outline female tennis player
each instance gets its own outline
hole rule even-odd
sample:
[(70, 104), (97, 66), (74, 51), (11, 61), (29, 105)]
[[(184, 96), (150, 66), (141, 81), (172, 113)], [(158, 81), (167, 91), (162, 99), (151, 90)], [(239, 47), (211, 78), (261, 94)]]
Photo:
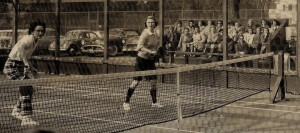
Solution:
[[(19, 41), (14, 45), (4, 66), (4, 70), (3, 71), (6, 76), (11, 80), (15, 80), (30, 79), (27, 75), (31, 72), (32, 74), (36, 74), (37, 70), (32, 66), (29, 60), (31, 57), (37, 45), (37, 41), (45, 34), (46, 27), (45, 23), (39, 20), (38, 20), (31, 23), (29, 28), (28, 31), (28, 35), (25, 36)], [(14, 107), (11, 115), (17, 118), (22, 120), (21, 126), (22, 125), (34, 125), (38, 124), (36, 121), (32, 120), (31, 116), (32, 112), (32, 98), (33, 90), (32, 86), (20, 86), (19, 91), (21, 95), (19, 100), (16, 106)]]
[[(146, 28), (146, 30), (145, 28), (140, 36), (137, 47), (138, 55), (136, 59), (135, 70), (138, 71), (154, 70), (156, 69), (155, 64), (155, 59), (157, 55), (157, 51), (160, 46), (161, 46), (159, 42), (159, 37), (158, 33), (154, 30), (158, 23), (157, 22), (153, 16), (148, 16), (145, 21), (144, 24)], [(157, 77), (156, 75), (152, 75), (150, 76), (145, 76), (146, 80), (150, 82), (151, 86), (150, 90), (150, 94), (152, 98), (152, 107), (156, 107), (159, 108), (164, 107), (158, 103), (157, 102)], [(123, 107), (125, 111), (129, 111), (130, 109), (130, 99), (133, 94), (135, 89), (138, 85), (142, 79), (144, 77), (134, 77), (133, 81), (130, 86), (128, 90), (125, 102), (123, 105)]]

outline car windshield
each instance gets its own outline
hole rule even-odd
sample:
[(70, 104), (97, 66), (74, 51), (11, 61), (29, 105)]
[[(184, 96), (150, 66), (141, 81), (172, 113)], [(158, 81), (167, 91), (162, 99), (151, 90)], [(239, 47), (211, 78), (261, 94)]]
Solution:
[(55, 36), (55, 30), (51, 29), (49, 29), (47, 28), (45, 33), (44, 36)]
[(116, 38), (120, 38), (121, 36), (121, 38), (125, 36), (122, 32), (116, 31), (110, 31), (109, 33), (109, 37)]
[(125, 34), (126, 37), (131, 36), (139, 36), (139, 34), (135, 31), (125, 31), (124, 30)]
[(66, 32), (65, 38), (72, 39), (77, 38), (79, 36), (79, 32), (68, 32), (67, 34)]
[(0, 32), (0, 36), (10, 36), (8, 37), (12, 36), (12, 32)]

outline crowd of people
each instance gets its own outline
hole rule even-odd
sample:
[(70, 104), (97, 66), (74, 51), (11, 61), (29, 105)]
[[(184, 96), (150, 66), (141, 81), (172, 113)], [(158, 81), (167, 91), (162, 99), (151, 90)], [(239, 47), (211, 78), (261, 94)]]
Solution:
[[(182, 21), (178, 21), (175, 25), (170, 27), (165, 33), (164, 38), (166, 46), (169, 51), (194, 52), (200, 52), (209, 53), (218, 52), (222, 52), (223, 48), (223, 22), (220, 20), (215, 22), (210, 20), (206, 21), (200, 20), (196, 22), (194, 20), (190, 20), (187, 26), (183, 25)], [(246, 25), (242, 25), (237, 22), (228, 21), (228, 35), (227, 39), (228, 45), (228, 53), (235, 54), (260, 54), (268, 52), (270, 37), (275, 31), (279, 29), (280, 23), (276, 20), (272, 20), (271, 26), (268, 24), (269, 22), (263, 19), (260, 24), (254, 24), (253, 20), (249, 19)]]

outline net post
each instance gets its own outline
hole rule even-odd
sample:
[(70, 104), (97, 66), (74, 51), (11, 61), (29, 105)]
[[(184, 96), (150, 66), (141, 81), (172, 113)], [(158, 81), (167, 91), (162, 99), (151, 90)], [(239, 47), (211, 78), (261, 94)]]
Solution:
[(282, 51), (279, 51), (277, 55), (274, 56), (274, 76), (271, 77), (270, 92), (270, 100), (272, 103), (276, 103), (278, 99), (279, 96), (281, 98), (278, 100), (284, 100), (285, 98), (285, 93), (284, 78), (284, 55)]
[(181, 96), (180, 87), (180, 73), (181, 72), (177, 71), (176, 76), (177, 90), (177, 114), (178, 118), (177, 123), (177, 129), (180, 130), (180, 123), (182, 119), (182, 112), (181, 105), (181, 101), (180, 94)]

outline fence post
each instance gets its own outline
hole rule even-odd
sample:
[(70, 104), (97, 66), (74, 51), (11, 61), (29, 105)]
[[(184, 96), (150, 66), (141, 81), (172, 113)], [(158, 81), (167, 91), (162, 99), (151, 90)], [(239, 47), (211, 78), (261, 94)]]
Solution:
[(270, 101), (273, 103), (275, 103), (278, 99), (279, 96), (281, 101), (285, 99), (285, 93), (284, 76), (284, 56), (282, 51), (279, 51), (277, 55), (274, 56), (274, 76), (271, 77), (270, 90), (271, 98), (270, 96)]
[(169, 53), (169, 63), (174, 63), (175, 51), (173, 52), (174, 51), (170, 52)]
[(182, 119), (182, 112), (181, 105), (181, 101), (180, 94), (181, 96), (180, 87), (180, 73), (181, 72), (177, 71), (176, 76), (177, 90), (177, 112), (178, 118), (177, 129), (180, 130), (180, 123)]

